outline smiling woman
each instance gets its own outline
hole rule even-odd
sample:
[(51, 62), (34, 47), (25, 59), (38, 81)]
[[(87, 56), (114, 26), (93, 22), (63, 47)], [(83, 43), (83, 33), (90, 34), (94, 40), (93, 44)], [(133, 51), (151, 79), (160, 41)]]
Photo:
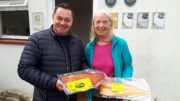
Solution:
[[(101, 10), (95, 14), (92, 21), (91, 32), (91, 40), (86, 46), (85, 52), (87, 61), (88, 61), (89, 67), (100, 71), (105, 73), (108, 77), (119, 77), (127, 79), (132, 77), (133, 71), (132, 61), (131, 54), (128, 47), (127, 42), (123, 39), (114, 35), (113, 28), (113, 21), (111, 16), (110, 13), (109, 13), (104, 10)], [(91, 101), (91, 97), (92, 99), (92, 101), (114, 101), (116, 99), (106, 99), (99, 97), (98, 97), (96, 93), (93, 96), (93, 91), (89, 91), (88, 94), (88, 101)]]

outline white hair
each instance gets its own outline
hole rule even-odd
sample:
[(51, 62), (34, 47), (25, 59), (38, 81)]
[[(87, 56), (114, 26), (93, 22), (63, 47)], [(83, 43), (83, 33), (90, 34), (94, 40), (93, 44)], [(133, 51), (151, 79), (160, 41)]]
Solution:
[(96, 12), (92, 20), (91, 29), (90, 36), (90, 40), (95, 40), (93, 39), (98, 38), (97, 35), (94, 30), (94, 23), (95, 19), (98, 14), (102, 14), (106, 16), (108, 17), (106, 18), (108, 18), (110, 22), (110, 26), (109, 35), (106, 40), (107, 41), (111, 41), (112, 40), (113, 30), (113, 24), (112, 15), (105, 10), (98, 10), (100, 11)]

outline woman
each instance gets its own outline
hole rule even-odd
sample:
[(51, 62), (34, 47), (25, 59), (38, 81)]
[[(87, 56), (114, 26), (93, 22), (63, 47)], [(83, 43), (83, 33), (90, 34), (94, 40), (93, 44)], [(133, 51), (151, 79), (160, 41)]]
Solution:
[[(86, 58), (90, 67), (106, 73), (107, 76), (112, 77), (119, 77), (123, 78), (128, 79), (132, 77), (133, 70), (132, 61), (131, 55), (127, 44), (125, 40), (114, 35), (113, 34), (113, 21), (111, 17), (107, 12), (103, 11), (98, 11), (100, 12), (96, 13), (94, 17), (92, 22), (91, 33), (91, 42), (88, 43), (86, 47)], [(97, 97), (94, 95), (92, 90), (87, 92), (88, 101), (92, 100), (91, 99), (95, 101), (96, 99), (97, 101), (101, 100), (105, 101), (110, 100), (116, 100), (114, 99), (105, 99)]]

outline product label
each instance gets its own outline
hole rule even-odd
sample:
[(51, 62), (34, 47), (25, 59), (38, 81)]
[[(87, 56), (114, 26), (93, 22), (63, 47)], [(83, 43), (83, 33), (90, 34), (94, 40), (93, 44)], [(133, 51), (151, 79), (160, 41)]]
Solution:
[(67, 87), (72, 93), (77, 92), (86, 91), (92, 88), (93, 88), (92, 84), (89, 78), (85, 78), (83, 79), (78, 80), (71, 82), (67, 83), (66, 85)]
[(116, 93), (120, 94), (124, 94), (124, 84), (116, 83), (112, 83), (112, 92), (118, 94)]

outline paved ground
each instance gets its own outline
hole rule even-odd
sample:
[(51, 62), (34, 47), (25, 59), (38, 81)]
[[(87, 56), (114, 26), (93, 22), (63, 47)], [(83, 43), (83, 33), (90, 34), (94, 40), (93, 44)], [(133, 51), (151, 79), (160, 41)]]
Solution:
[(0, 91), (0, 101), (32, 101), (30, 97), (29, 96), (18, 93), (14, 92), (6, 91), (7, 90), (3, 91)]

